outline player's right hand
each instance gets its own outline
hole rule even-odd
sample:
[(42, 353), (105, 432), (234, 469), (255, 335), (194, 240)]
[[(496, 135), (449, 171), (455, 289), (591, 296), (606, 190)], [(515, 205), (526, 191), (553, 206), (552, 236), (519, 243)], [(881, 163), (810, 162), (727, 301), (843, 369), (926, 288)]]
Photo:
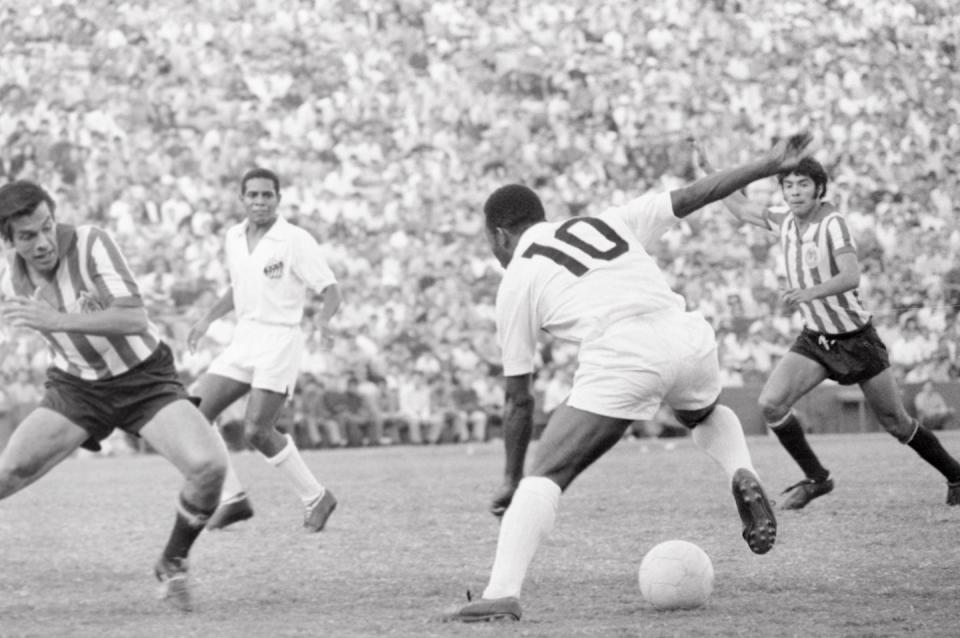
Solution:
[(192, 353), (196, 352), (199, 341), (209, 328), (209, 322), (202, 320), (193, 325), (190, 330), (187, 337), (187, 345), (190, 352)]
[(497, 491), (492, 500), (490, 510), (492, 514), (498, 518), (502, 516), (511, 503), (513, 496), (518, 486), (511, 482), (507, 482)]

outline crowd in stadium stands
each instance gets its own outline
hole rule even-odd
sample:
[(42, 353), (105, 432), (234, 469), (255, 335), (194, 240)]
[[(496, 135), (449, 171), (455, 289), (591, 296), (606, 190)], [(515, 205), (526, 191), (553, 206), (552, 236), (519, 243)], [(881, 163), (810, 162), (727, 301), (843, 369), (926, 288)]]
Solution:
[[(60, 221), (97, 224), (113, 232), (133, 261), (149, 309), (175, 350), (183, 373), (195, 377), (228, 341), (230, 317), (214, 326), (197, 354), (185, 351), (186, 330), (227, 284), (221, 251), (224, 228), (239, 220), (238, 176), (258, 164), (281, 174), (284, 215), (315, 233), (340, 280), (346, 300), (330, 334), (311, 333), (298, 395), (286, 418), (308, 445), (482, 439), (501, 402), (492, 304), (500, 274), (481, 233), (483, 199), (495, 186), (521, 180), (541, 192), (550, 217), (594, 213), (649, 189), (664, 189), (695, 178), (685, 137), (700, 136), (718, 166), (747, 160), (784, 132), (806, 126), (818, 136), (832, 180), (827, 197), (845, 214), (856, 234), (863, 271), (861, 290), (903, 382), (944, 381), (960, 377), (960, 225), (960, 88), (959, 15), (951, 0), (740, 0), (513, 0), (299, 0), (214, 0), (157, 3), (146, 0), (41, 0), (0, 8), (0, 181), (22, 178), (38, 181), (55, 193)], [(736, 228), (720, 206), (690, 217), (667, 234), (656, 254), (677, 289), (717, 327), (727, 385), (760, 383), (800, 327), (777, 301), (783, 282), (776, 238)], [(7, 404), (35, 401), (46, 360), (40, 340), (4, 330), (0, 350)], [(562, 399), (574, 352), (567, 344), (545, 343), (538, 383), (547, 406)], [(778, 201), (775, 181), (752, 186), (751, 197)]]

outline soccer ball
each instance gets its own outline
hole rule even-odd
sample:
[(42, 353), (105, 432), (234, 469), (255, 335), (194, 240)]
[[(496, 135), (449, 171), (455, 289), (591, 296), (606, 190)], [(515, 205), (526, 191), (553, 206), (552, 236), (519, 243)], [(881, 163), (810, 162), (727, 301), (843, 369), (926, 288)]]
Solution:
[(714, 575), (712, 563), (707, 554), (697, 545), (683, 540), (669, 540), (656, 545), (645, 555), (640, 564), (638, 577), (639, 585), (643, 598), (658, 610), (691, 609), (704, 605), (712, 592)]

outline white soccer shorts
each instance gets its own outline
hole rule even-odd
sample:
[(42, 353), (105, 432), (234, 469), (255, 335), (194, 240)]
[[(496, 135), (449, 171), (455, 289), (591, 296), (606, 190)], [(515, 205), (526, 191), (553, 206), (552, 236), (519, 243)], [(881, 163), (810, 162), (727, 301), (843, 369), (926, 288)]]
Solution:
[(304, 335), (298, 326), (288, 326), (247, 322), (240, 322), (236, 327), (231, 343), (209, 366), (208, 372), (230, 378), (255, 388), (291, 395), (295, 387), (300, 367), (301, 357), (305, 344)]
[(671, 312), (620, 320), (611, 325), (601, 335), (581, 343), (579, 361), (567, 405), (600, 415), (631, 420), (648, 420), (653, 418), (662, 402), (678, 410), (697, 410), (711, 405), (720, 394), (719, 366), (715, 336), (712, 327), (699, 313)]

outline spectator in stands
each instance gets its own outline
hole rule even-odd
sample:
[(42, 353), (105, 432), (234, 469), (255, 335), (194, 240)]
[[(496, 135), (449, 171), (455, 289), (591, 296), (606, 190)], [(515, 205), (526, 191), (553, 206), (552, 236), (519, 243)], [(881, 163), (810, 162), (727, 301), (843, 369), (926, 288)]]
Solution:
[(390, 444), (392, 440), (384, 437), (382, 419), (369, 398), (359, 392), (359, 382), (356, 377), (352, 376), (347, 379), (345, 389), (341, 392), (336, 392), (330, 396), (328, 405), (332, 416), (345, 432), (348, 445), (352, 447), (364, 445), (373, 445)]
[[(409, 442), (413, 444), (430, 443), (429, 434), (434, 427), (434, 423), (438, 418), (434, 408), (432, 391), (424, 373), (415, 370), (410, 372), (400, 380), (397, 392), (398, 411), (403, 419), (409, 423), (408, 432)], [(427, 430), (427, 438), (424, 437), (424, 430)]]
[(345, 435), (330, 408), (327, 401), (328, 393), (322, 381), (307, 374), (301, 381), (302, 388), (295, 396), (296, 411), (294, 421), (295, 431), (306, 437), (310, 447), (341, 447), (346, 445)]
[(941, 430), (954, 420), (955, 412), (949, 408), (942, 394), (935, 389), (933, 383), (928, 380), (917, 394), (914, 400), (914, 406), (919, 422), (931, 430)]

